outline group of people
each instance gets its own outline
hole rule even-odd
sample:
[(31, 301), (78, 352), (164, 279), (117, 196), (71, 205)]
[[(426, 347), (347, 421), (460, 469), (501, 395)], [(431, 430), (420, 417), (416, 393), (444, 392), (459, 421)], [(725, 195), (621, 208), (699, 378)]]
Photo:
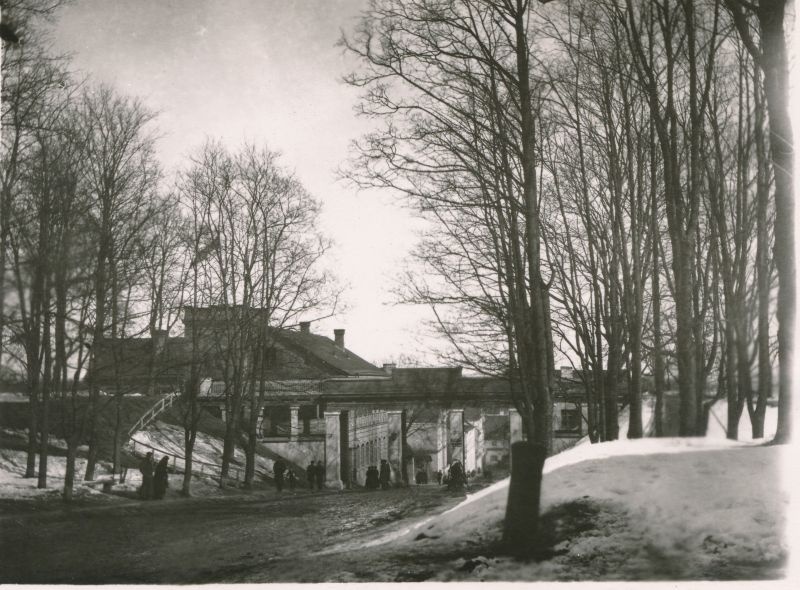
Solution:
[(450, 466), (444, 480), (448, 487), (448, 489), (463, 488), (467, 483), (467, 474), (464, 469), (462, 464), (459, 460), (455, 460)]
[(282, 492), (285, 482), (288, 482), (289, 490), (293, 492), (296, 486), (297, 477), (293, 469), (287, 467), (286, 463), (280, 458), (273, 463), (273, 471), (276, 488), (278, 492)]
[[(273, 472), (276, 489), (280, 493), (284, 488), (285, 484), (288, 484), (289, 490), (294, 491), (298, 480), (297, 475), (293, 469), (288, 467), (286, 463), (283, 459), (278, 458), (273, 465)], [(323, 461), (312, 461), (309, 464), (306, 470), (307, 481), (310, 491), (315, 489), (323, 490), (325, 475), (325, 467)]]
[(366, 475), (365, 488), (374, 490), (380, 488), (385, 490), (390, 487), (391, 475), (391, 469), (387, 460), (381, 460), (380, 470), (377, 466), (372, 465), (367, 468)]
[(142, 483), (139, 493), (140, 497), (145, 500), (156, 499), (163, 499), (168, 488), (168, 467), (169, 457), (165, 455), (155, 464), (153, 452), (148, 452), (140, 464), (139, 468), (142, 475)]
[(321, 490), (323, 489), (325, 477), (325, 466), (322, 460), (316, 462), (312, 460), (306, 470), (306, 474), (310, 491), (316, 489)]
[[(168, 488), (168, 456), (164, 456), (155, 464), (153, 452), (148, 452), (139, 467), (142, 474), (142, 485), (139, 491), (141, 499), (163, 499)], [(380, 469), (374, 465), (367, 467), (365, 489), (389, 489), (391, 480), (391, 467), (386, 459), (381, 459)], [(294, 490), (298, 479), (293, 469), (288, 468), (284, 460), (279, 458), (273, 463), (273, 473), (277, 491), (281, 493), (287, 481), (290, 490)], [(440, 469), (436, 474), (438, 484), (446, 483), (449, 488), (463, 487), (467, 482), (467, 475), (460, 461), (456, 460), (450, 466), (445, 476)], [(306, 470), (309, 489), (323, 490), (325, 477), (325, 466), (322, 460), (316, 462), (312, 460)], [(424, 484), (428, 482), (427, 474), (421, 470), (416, 475), (416, 484)]]
[[(475, 476), (475, 471), (467, 473), (460, 460), (455, 460), (449, 467), (444, 474), (442, 470), (437, 470), (435, 474), (436, 480), (439, 485), (446, 484), (449, 489), (460, 488), (464, 487), (467, 483), (468, 476)], [(381, 460), (380, 470), (374, 465), (369, 466), (366, 471), (365, 488), (372, 490), (380, 488), (387, 489), (390, 487), (391, 475), (391, 469), (387, 460)], [(428, 483), (428, 473), (420, 468), (415, 475), (415, 483), (421, 485)], [(354, 480), (356, 475), (354, 470), (353, 474)]]

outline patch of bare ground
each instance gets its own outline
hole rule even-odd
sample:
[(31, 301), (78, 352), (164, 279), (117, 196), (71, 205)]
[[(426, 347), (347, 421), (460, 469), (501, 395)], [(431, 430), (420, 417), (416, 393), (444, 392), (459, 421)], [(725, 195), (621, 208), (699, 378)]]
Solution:
[[(438, 550), (430, 544), (418, 556), (416, 573), (433, 572), (427, 579), (441, 581), (510, 581), (699, 580), (770, 580), (783, 578), (787, 555), (781, 554), (762, 559), (747, 559), (731, 540), (725, 542), (710, 536), (692, 547), (680, 546), (663, 539), (649, 537), (633, 515), (627, 513), (618, 504), (584, 499), (556, 505), (542, 516), (543, 543), (537, 555), (528, 560), (517, 560), (503, 556), (499, 542), (500, 530), (493, 541)], [(424, 532), (417, 538), (427, 538)]]

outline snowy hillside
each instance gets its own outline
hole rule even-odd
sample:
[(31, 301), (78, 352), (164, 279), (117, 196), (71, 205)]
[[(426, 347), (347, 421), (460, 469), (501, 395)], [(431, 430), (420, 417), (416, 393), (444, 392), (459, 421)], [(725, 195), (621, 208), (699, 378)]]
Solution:
[[(136, 431), (131, 439), (146, 446), (138, 446), (134, 449), (129, 441), (127, 449), (142, 457), (148, 448), (156, 449), (154, 454), (164, 453), (182, 458), (184, 454), (183, 439), (183, 428), (157, 420), (145, 430)], [(217, 466), (221, 464), (222, 460), (223, 440), (203, 432), (197, 432), (193, 456), (194, 461), (198, 464), (203, 463), (210, 465)], [(257, 454), (256, 459), (256, 470), (259, 475), (271, 475), (273, 461)], [(245, 463), (245, 454), (243, 450), (237, 447), (234, 452), (233, 467), (242, 467)]]
[[(478, 557), (464, 566), (464, 558), (441, 571), (436, 579), (490, 580), (539, 579), (717, 579), (778, 577), (782, 575), (788, 548), (783, 534), (789, 495), (781, 478), (782, 462), (787, 458), (788, 448), (689, 437), (616, 442), (579, 446), (547, 460), (542, 495), (542, 513), (558, 507), (566, 517), (584, 515), (587, 527), (554, 547), (555, 556), (540, 563), (522, 564), (502, 558)], [(509, 482), (505, 480), (474, 495), (446, 513), (422, 523), (395, 541), (421, 550), (427, 543), (462, 548), (466, 556), (472, 547), (489, 546), (500, 538)]]
[[(38, 489), (36, 478), (25, 478), (26, 454), (23, 450), (0, 449), (0, 499), (35, 499), (56, 498), (62, 493), (66, 468), (65, 456), (51, 455), (48, 461), (48, 489)], [(183, 434), (176, 427), (158, 422), (147, 430), (135, 433), (134, 438), (164, 452), (182, 455), (180, 446), (177, 442)], [(194, 456), (196, 463), (220, 464), (222, 442), (203, 433), (198, 433), (198, 441)], [(82, 481), (87, 460), (79, 457), (76, 461), (75, 497), (91, 496), (94, 500), (115, 501), (122, 499), (119, 495), (102, 494), (99, 487), (86, 486)], [(196, 496), (216, 495), (221, 493), (215, 480), (205, 477), (194, 477), (192, 484), (192, 494)], [(126, 483), (113, 486), (114, 491), (132, 496), (141, 484), (141, 474), (136, 468), (127, 470)], [(111, 464), (106, 461), (99, 461), (95, 477), (99, 480), (111, 477)], [(177, 493), (182, 483), (182, 474), (173, 472), (169, 477), (171, 494)], [(259, 456), (258, 467), (260, 472), (271, 471), (271, 461)], [(27, 437), (25, 432), (5, 429), (5, 434), (23, 440)], [(50, 444), (55, 447), (66, 449), (66, 442), (51, 435)], [(243, 453), (237, 448), (237, 459), (244, 463)], [(156, 451), (156, 460), (162, 455)]]

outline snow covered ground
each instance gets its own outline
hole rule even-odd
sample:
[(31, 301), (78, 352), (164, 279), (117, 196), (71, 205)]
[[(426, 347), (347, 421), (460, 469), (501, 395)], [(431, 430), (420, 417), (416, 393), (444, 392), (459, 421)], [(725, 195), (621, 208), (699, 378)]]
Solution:
[[(510, 580), (517, 579), (574, 579), (576, 561), (601, 562), (609, 578), (643, 578), (653, 569), (653, 561), (660, 562), (664, 570), (650, 573), (656, 577), (681, 578), (726, 577), (725, 568), (735, 577), (734, 565), (773, 564), (778, 570), (788, 551), (784, 532), (789, 493), (781, 483), (780, 470), (789, 450), (785, 447), (768, 447), (702, 439), (656, 439), (584, 445), (554, 457), (546, 463), (542, 495), (542, 512), (575, 501), (599, 507), (593, 530), (555, 548), (561, 554), (542, 563), (524, 564), (502, 559), (489, 560), (468, 575), (455, 575), (445, 568), (440, 579)], [(455, 547), (487, 544), (500, 538), (509, 482), (505, 480), (470, 497), (460, 505), (412, 530), (396, 542), (415, 545), (432, 543)]]
[[(37, 489), (37, 478), (23, 478), (26, 468), (26, 451), (0, 448), (0, 500), (22, 499), (27, 500), (37, 499), (42, 500), (59, 497), (63, 489), (66, 467), (66, 458), (62, 456), (49, 456), (48, 461), (48, 487), (44, 489)], [(85, 485), (82, 480), (86, 465), (85, 458), (76, 458), (76, 477), (74, 485), (74, 497), (89, 497), (95, 500), (116, 501), (124, 497), (104, 494), (100, 487)], [(116, 483), (112, 488), (114, 492), (133, 494), (141, 486), (141, 474), (135, 469), (128, 469), (125, 484)], [(220, 494), (218, 485), (214, 480), (203, 478), (193, 478), (192, 493), (197, 496)], [(96, 468), (96, 480), (111, 478), (112, 467), (109, 462), (99, 461)], [(182, 481), (182, 474), (169, 474), (170, 489), (174, 491), (180, 489)], [(195, 457), (202, 461), (215, 461), (215, 455), (208, 453), (206, 447), (201, 447), (201, 453)], [(25, 431), (14, 431), (4, 428), (4, 434), (23, 440), (27, 438)], [(66, 449), (66, 441), (50, 436), (50, 445), (57, 448)], [(169, 445), (160, 438), (154, 438), (150, 441), (160, 444), (159, 449)]]
[[(23, 478), (26, 468), (26, 455), (24, 451), (0, 448), (0, 499), (43, 499), (60, 496), (63, 489), (66, 466), (66, 457), (50, 456), (48, 460), (48, 489), (37, 489), (37, 478)], [(93, 496), (99, 499), (103, 496), (101, 490), (82, 485), (77, 480), (74, 492), (76, 497), (87, 496)], [(97, 467), (98, 477), (107, 477), (110, 472), (110, 466), (104, 462), (100, 462)], [(79, 479), (85, 471), (86, 460), (78, 458), (76, 462), (76, 469)], [(65, 440), (51, 439), (54, 446), (62, 446), (66, 448)]]
[[(595, 444), (583, 439), (576, 446), (546, 460), (542, 497), (543, 520), (555, 531), (551, 555), (542, 561), (525, 563), (493, 555), (493, 546), (501, 537), (509, 480), (504, 480), (469, 496), (454, 508), (384, 535), (379, 532), (324, 549), (324, 555), (347, 551), (368, 555), (374, 551), (408, 556), (443, 555), (429, 581), (598, 580), (777, 579), (786, 575), (789, 543), (796, 547), (798, 539), (787, 534), (787, 520), (794, 524), (789, 495), (797, 448), (764, 445), (759, 441), (729, 441), (723, 431), (710, 428), (708, 438), (650, 438)], [(51, 457), (50, 490), (36, 490), (36, 480), (23, 480), (25, 453), (4, 449), (0, 451), (0, 498), (26, 498), (58, 494), (63, 483), (63, 458)], [(152, 429), (136, 434), (136, 440), (180, 455), (182, 435), (178, 428), (157, 422)], [(198, 439), (196, 459), (218, 464), (222, 442), (202, 434)], [(193, 493), (219, 493), (215, 485), (198, 480)], [(652, 400), (644, 399), (645, 432), (652, 426)], [(627, 412), (620, 413), (620, 437), (627, 433)], [(130, 470), (128, 485), (134, 490), (138, 483), (136, 470)], [(99, 495), (98, 491), (80, 485), (76, 494)], [(773, 426), (773, 412), (767, 416), (767, 434)], [(178, 489), (180, 476), (173, 476), (171, 489)], [(259, 468), (270, 470), (271, 464), (265, 458)], [(750, 428), (745, 423), (739, 433), (744, 436)], [(79, 459), (78, 474), (83, 474), (84, 462)], [(723, 405), (714, 412), (724, 418)]]
[[(723, 435), (700, 438), (650, 438), (593, 444), (587, 440), (545, 461), (541, 513), (562, 514), (569, 520), (570, 511), (584, 516), (589, 525), (555, 545), (553, 557), (539, 562), (523, 563), (500, 557), (475, 556), (477, 548), (489, 548), (501, 538), (508, 491), (508, 478), (467, 497), (462, 503), (446, 512), (389, 535), (363, 543), (361, 547), (393, 546), (399, 550), (433, 552), (447, 546), (463, 556), (441, 568), (431, 581), (631, 579), (721, 579), (778, 578), (785, 575), (789, 540), (786, 533), (789, 499), (792, 447), (762, 445), (761, 441), (729, 441)], [(652, 420), (652, 400), (645, 400), (645, 426)], [(620, 435), (627, 433), (627, 413), (621, 414)]]
[[(183, 442), (184, 433), (181, 427), (155, 420), (147, 429), (136, 432), (131, 438), (137, 442), (156, 449), (155, 454), (158, 461), (159, 451), (174, 456), (183, 457), (184, 453)], [(195, 461), (217, 466), (221, 464), (222, 460), (223, 441), (219, 439), (202, 432), (198, 432), (193, 453), (193, 460)], [(256, 459), (256, 472), (272, 474), (272, 460), (257, 454)], [(242, 467), (245, 463), (245, 455), (243, 450), (237, 447), (234, 456), (234, 466)], [(137, 446), (134, 453), (142, 457), (148, 448)], [(128, 450), (133, 449), (129, 442)], [(180, 459), (177, 466), (180, 467)]]

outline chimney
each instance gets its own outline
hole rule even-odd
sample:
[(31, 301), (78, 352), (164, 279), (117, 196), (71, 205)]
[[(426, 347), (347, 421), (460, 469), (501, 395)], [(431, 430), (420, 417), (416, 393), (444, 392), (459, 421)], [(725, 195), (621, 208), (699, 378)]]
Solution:
[(311, 322), (309, 321), (302, 321), (299, 323), (300, 329), (300, 333), (305, 334), (310, 334), (310, 326)]
[(334, 329), (334, 337), (335, 343), (337, 347), (343, 350), (345, 349), (344, 338), (345, 333), (345, 329)]
[(388, 375), (392, 375), (393, 371), (396, 367), (396, 363), (384, 363), (383, 366), (383, 371)]

